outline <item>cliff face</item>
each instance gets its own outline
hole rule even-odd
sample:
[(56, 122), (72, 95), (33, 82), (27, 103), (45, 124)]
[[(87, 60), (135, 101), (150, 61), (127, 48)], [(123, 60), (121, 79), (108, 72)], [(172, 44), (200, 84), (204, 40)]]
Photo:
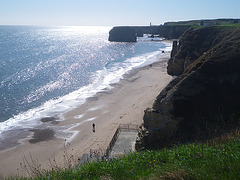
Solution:
[(216, 35), (221, 32), (219, 32), (220, 30), (216, 28), (209, 27), (201, 29), (193, 30), (191, 30), (191, 29), (185, 32), (185, 35), (181, 37), (178, 43), (178, 45), (173, 46), (173, 51), (175, 52), (171, 57), (171, 58), (168, 63), (168, 74), (173, 75), (178, 75), (182, 74), (185, 68), (211, 48), (218, 43), (216, 40), (217, 36)]
[(125, 26), (115, 27), (109, 31), (109, 41), (124, 42), (136, 42), (136, 38), (137, 36), (141, 36), (144, 34), (150, 34), (159, 35), (167, 39), (176, 39), (180, 37), (189, 27), (189, 26), (180, 25), (172, 26), (166, 26), (163, 25), (159, 26), (129, 26), (123, 27)]
[(160, 36), (165, 38), (168, 39), (178, 39), (184, 32), (188, 30), (190, 26), (184, 25), (172, 25), (170, 26), (166, 25), (162, 25), (164, 26), (160, 26), (159, 32)]
[[(154, 148), (158, 148), (166, 146), (176, 142), (185, 142), (209, 138), (220, 134), (239, 126), (240, 103), (240, 29), (223, 29), (215, 27), (208, 27), (196, 30), (190, 30), (183, 35), (178, 45), (175, 43), (175, 51), (169, 61), (170, 74), (178, 75), (159, 95), (156, 99), (152, 108), (146, 108), (143, 123), (139, 130), (136, 146), (136, 150)], [(181, 64), (181, 70), (174, 70), (179, 68), (179, 64)]]
[(134, 29), (130, 27), (114, 27), (114, 28), (110, 30), (109, 35), (108, 41), (109, 39), (109, 41), (120, 42), (136, 42), (136, 39), (137, 37)]

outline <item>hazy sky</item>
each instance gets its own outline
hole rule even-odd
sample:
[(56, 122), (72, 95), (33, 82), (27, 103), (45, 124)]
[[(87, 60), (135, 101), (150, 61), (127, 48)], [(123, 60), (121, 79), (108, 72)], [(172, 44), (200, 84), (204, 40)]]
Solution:
[(64, 26), (79, 25), (113, 26), (120, 25), (149, 25), (150, 21), (153, 24), (161, 24), (167, 21), (173, 21), (197, 19), (220, 18), (240, 18), (240, 0), (0, 0), (0, 25), (60, 25)]

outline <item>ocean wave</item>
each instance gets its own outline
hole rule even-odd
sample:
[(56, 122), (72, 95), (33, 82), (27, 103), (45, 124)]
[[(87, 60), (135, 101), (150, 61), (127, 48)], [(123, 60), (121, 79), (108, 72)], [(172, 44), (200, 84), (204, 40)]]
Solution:
[[(86, 102), (86, 99), (93, 96), (97, 93), (102, 91), (106, 89), (112, 89), (111, 84), (119, 82), (123, 77), (123, 75), (127, 73), (131, 70), (140, 67), (145, 66), (159, 60), (160, 57), (164, 57), (164, 53), (161, 53), (161, 51), (168, 51), (172, 48), (170, 44), (165, 44), (164, 48), (162, 48), (158, 51), (153, 52), (144, 54), (140, 56), (129, 58), (122, 62), (115, 62), (111, 65), (107, 65), (102, 69), (97, 71), (91, 75), (92, 83), (86, 86), (81, 87), (77, 90), (56, 99), (52, 99), (47, 101), (40, 106), (21, 113), (16, 115), (4, 122), (0, 123), (0, 134), (6, 131), (14, 129), (25, 128), (33, 128), (39, 125), (40, 119), (46, 117), (51, 117), (58, 116), (61, 120), (61, 114), (66, 112)], [(43, 91), (50, 90), (53, 88), (57, 88), (58, 86), (57, 82), (53, 82), (39, 89), (39, 92), (34, 93), (29, 95), (28, 99), (30, 100), (37, 97), (37, 95)]]

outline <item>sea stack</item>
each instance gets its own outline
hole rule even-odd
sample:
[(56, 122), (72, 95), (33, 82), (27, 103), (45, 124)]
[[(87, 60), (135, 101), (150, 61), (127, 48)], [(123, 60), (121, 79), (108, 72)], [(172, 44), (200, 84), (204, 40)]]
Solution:
[(137, 38), (136, 33), (134, 29), (130, 27), (114, 27), (114, 28), (110, 30), (109, 35), (108, 41), (109, 39), (109, 41), (120, 42), (136, 42)]

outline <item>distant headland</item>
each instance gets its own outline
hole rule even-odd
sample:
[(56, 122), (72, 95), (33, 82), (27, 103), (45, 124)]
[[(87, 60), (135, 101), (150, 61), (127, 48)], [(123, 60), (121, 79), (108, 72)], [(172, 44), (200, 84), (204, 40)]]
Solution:
[(167, 22), (162, 25), (138, 26), (119, 26), (113, 27), (113, 28), (109, 33), (109, 41), (118, 42), (135, 42), (137, 41), (137, 37), (142, 37), (144, 33), (145, 34), (150, 34), (162, 37), (168, 39), (178, 39), (187, 29), (191, 28), (195, 28), (209, 26), (235, 26), (240, 25), (240, 19), (215, 19), (211, 20), (207, 19), (208, 20), (195, 20), (187, 21), (171, 22)]

